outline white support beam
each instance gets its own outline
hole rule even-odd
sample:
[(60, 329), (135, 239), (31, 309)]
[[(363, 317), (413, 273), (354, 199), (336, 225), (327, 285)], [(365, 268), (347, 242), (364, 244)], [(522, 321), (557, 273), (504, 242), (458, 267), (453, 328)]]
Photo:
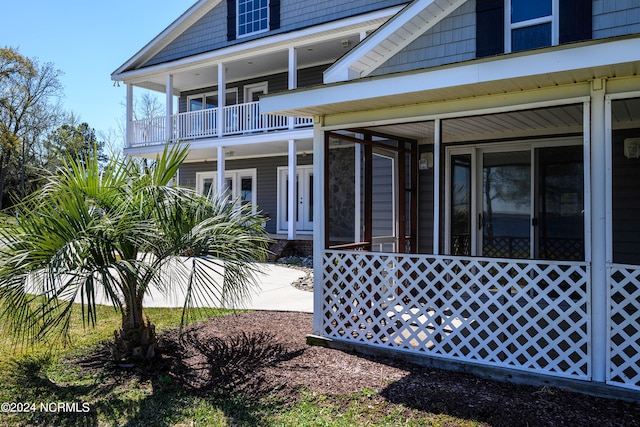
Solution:
[(288, 145), (288, 204), (288, 240), (296, 240), (296, 212), (299, 202), (300, 195), (297, 194), (297, 162), (296, 149), (297, 145), (295, 140), (289, 140)]
[(132, 145), (132, 132), (133, 110), (133, 84), (126, 84), (126, 108), (125, 141), (126, 139), (125, 146), (130, 148)]
[(227, 196), (225, 186), (225, 147), (217, 147), (217, 194), (219, 200), (222, 200)]
[(325, 206), (324, 201), (325, 187), (327, 178), (324, 173), (326, 158), (324, 138), (324, 132), (321, 126), (321, 119), (315, 116), (314, 121), (313, 154), (313, 172), (315, 178), (313, 184), (314, 199), (313, 214), (314, 221), (313, 232), (313, 250), (314, 282), (314, 333), (318, 335), (325, 336), (322, 326), (323, 322), (323, 300), (322, 295), (324, 287), (324, 278), (322, 262), (325, 249), (325, 213)]
[[(288, 89), (291, 90), (296, 89), (298, 84), (297, 79), (297, 49), (294, 47), (290, 47), (288, 51)], [(289, 117), (288, 122), (289, 128), (292, 129), (295, 127), (295, 117)]]
[(166, 123), (165, 130), (166, 128), (166, 133), (165, 137), (166, 141), (173, 141), (173, 75), (169, 73), (166, 77), (166, 87), (165, 91), (166, 95)]
[(606, 261), (606, 162), (605, 107), (606, 81), (602, 79), (592, 80), (591, 91), (590, 130), (591, 136), (590, 141), (591, 151), (589, 160), (590, 166), (590, 182), (591, 198), (586, 200), (590, 201), (591, 249), (591, 276), (592, 338), (592, 380), (599, 382), (605, 382), (606, 378), (607, 352), (607, 286)]
[[(355, 232), (355, 242), (362, 242), (362, 230), (361, 226), (362, 220), (362, 214), (361, 210), (362, 204), (362, 191), (361, 193), (362, 185), (362, 144), (355, 144), (355, 168), (354, 172), (355, 188), (355, 222), (354, 226)], [(361, 138), (361, 134), (357, 134), (356, 137)]]
[(225, 119), (224, 121), (224, 109), (226, 101), (226, 71), (225, 64), (221, 63), (217, 65), (218, 89), (218, 106), (217, 129), (218, 137), (223, 137)]
[(433, 181), (433, 200), (433, 246), (432, 251), (434, 255), (439, 255), (440, 233), (440, 203), (436, 202), (440, 199), (441, 189), (440, 178), (441, 174), (440, 170), (441, 164), (440, 156), (441, 148), (441, 120), (436, 118), (434, 125), (433, 172), (434, 176)]

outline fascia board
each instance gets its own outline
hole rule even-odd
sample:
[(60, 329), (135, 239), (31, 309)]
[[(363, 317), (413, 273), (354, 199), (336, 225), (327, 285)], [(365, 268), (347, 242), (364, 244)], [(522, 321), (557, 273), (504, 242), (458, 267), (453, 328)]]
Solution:
[(398, 31), (406, 24), (426, 9), (433, 8), (435, 17), (420, 31), (404, 39), (403, 43), (395, 45), (393, 50), (388, 57), (384, 56), (384, 61), (405, 47), (426, 31), (427, 31), (467, 1), (465, 0), (452, 1), (443, 9), (438, 6), (436, 0), (416, 0), (407, 6), (370, 36), (325, 71), (324, 78), (324, 83), (333, 83), (366, 76), (382, 63), (378, 63), (364, 68), (357, 66), (358, 61)]
[(174, 40), (194, 23), (221, 2), (221, 0), (201, 0), (192, 6), (157, 36), (147, 44), (132, 57), (111, 74), (117, 75), (121, 74), (130, 68), (151, 57)]
[(456, 66), (447, 66), (433, 70), (402, 73), (397, 75), (373, 77), (331, 84), (308, 89), (301, 89), (279, 94), (266, 95), (260, 99), (260, 110), (265, 113), (291, 113), (299, 110), (347, 102), (439, 89), (540, 75), (558, 73), (640, 61), (640, 38), (636, 37), (614, 41), (598, 42), (584, 46), (557, 48), (551, 51), (504, 56), (500, 58)]
[(361, 30), (375, 29), (380, 25), (377, 21), (383, 20), (398, 13), (403, 7), (395, 7), (384, 9), (373, 12), (323, 24), (287, 33), (283, 33), (265, 37), (200, 54), (157, 65), (134, 70), (126, 71), (128, 67), (123, 66), (111, 75), (111, 80), (127, 80), (174, 70), (184, 70), (191, 66), (195, 67), (206, 62), (222, 62), (250, 56), (254, 51), (263, 54), (282, 49), (287, 46), (298, 47), (325, 39), (340, 37), (340, 33), (348, 34), (352, 33), (355, 27), (362, 26)]

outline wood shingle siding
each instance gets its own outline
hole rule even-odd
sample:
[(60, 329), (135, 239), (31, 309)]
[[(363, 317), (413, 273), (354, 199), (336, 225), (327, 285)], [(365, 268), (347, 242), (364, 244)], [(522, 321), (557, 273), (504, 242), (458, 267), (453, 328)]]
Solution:
[(456, 10), (395, 55), (374, 71), (370, 75), (382, 75), (391, 73), (407, 71), (469, 60), (474, 58), (476, 49), (475, 36), (475, 11), (472, 0), (464, 4)]

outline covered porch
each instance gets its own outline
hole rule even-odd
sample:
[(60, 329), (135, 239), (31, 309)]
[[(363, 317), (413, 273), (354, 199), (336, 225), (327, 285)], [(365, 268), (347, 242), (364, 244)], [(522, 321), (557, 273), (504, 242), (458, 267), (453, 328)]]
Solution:
[[(640, 93), (636, 92), (606, 93), (606, 80), (590, 81), (583, 96), (433, 115), (423, 120), (390, 120), (387, 124), (371, 126), (335, 125), (322, 131), (323, 141), (315, 144), (316, 168), (326, 176), (317, 189), (326, 201), (319, 216), (325, 219), (316, 232), (323, 245), (316, 258), (316, 276), (321, 278), (316, 290), (315, 333), (332, 341), (477, 366), (510, 370), (543, 378), (602, 384), (640, 392), (640, 225), (634, 224), (640, 215)], [(339, 193), (353, 194), (353, 203), (343, 207)]]

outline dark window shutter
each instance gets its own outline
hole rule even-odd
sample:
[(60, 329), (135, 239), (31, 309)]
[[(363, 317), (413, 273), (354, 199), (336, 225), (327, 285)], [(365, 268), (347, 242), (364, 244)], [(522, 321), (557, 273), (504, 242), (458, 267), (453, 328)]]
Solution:
[(560, 0), (559, 5), (559, 43), (565, 43), (592, 39), (592, 0)]
[(280, 28), (280, 0), (270, 0), (270, 8), (269, 12), (270, 16), (270, 30), (275, 30)]
[(476, 0), (476, 57), (478, 58), (500, 54), (504, 52), (504, 0)]
[(227, 0), (227, 35), (228, 41), (236, 40), (236, 0)]

